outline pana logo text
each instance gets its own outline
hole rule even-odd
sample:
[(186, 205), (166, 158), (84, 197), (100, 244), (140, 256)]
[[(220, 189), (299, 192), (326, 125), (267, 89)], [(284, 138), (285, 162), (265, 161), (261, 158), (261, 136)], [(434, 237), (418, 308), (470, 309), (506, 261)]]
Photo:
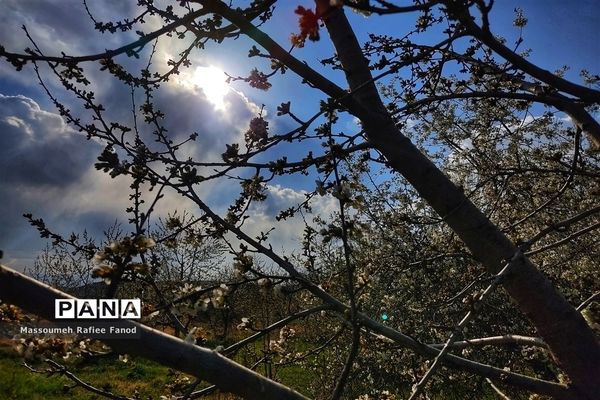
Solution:
[(141, 303), (140, 299), (55, 299), (55, 319), (141, 319)]

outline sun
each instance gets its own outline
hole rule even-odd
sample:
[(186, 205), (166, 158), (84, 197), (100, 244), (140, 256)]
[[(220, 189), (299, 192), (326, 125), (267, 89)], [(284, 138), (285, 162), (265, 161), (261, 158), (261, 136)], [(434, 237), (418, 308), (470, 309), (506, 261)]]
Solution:
[(215, 66), (198, 66), (190, 78), (189, 83), (194, 87), (202, 90), (210, 103), (217, 109), (223, 111), (226, 109), (226, 105), (225, 98), (231, 89), (226, 81), (228, 76), (219, 68)]

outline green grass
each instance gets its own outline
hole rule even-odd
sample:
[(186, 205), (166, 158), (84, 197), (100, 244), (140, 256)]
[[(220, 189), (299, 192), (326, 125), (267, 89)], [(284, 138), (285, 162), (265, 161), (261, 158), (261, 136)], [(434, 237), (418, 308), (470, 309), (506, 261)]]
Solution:
[[(147, 399), (151, 396), (155, 400), (168, 393), (167, 384), (173, 381), (173, 376), (169, 374), (169, 369), (159, 364), (139, 358), (135, 358), (126, 363), (119, 361), (116, 356), (84, 361), (66, 362), (61, 362), (80, 379), (98, 388), (110, 391), (121, 396), (133, 396), (135, 392), (139, 393), (141, 399)], [(67, 378), (58, 374), (50, 376), (31, 372), (23, 364), (23, 360), (15, 355), (7, 352), (0, 351), (0, 400), (65, 400), (69, 399), (86, 400), (98, 400), (104, 397), (79, 387), (73, 389), (65, 390), (66, 386), (73, 386), (74, 382)], [(277, 368), (277, 379), (284, 384), (289, 385), (307, 394), (304, 389), (309, 387), (311, 375), (300, 367), (291, 365)], [(205, 398), (214, 400), (221, 399), (231, 399), (230, 395), (216, 394)], [(46, 364), (38, 362), (30, 365), (40, 370), (47, 368)], [(250, 344), (258, 350), (260, 344)]]
[(279, 369), (277, 373), (278, 379), (282, 384), (287, 385), (294, 388), (300, 392), (305, 395), (309, 395), (306, 389), (309, 388), (312, 381), (313, 380), (312, 371), (306, 371), (302, 366), (291, 365), (284, 368)]
[[(160, 394), (164, 394), (168, 378), (167, 374), (168, 369), (157, 364), (143, 360), (136, 360), (131, 364), (127, 364), (114, 360), (105, 359), (83, 367), (76, 364), (67, 365), (81, 379), (101, 389), (113, 391), (118, 394), (132, 396), (137, 388), (143, 400), (151, 396), (158, 398)], [(91, 400), (99, 399), (99, 396), (81, 388), (77, 388), (66, 391), (62, 389), (67, 385), (72, 386), (73, 382), (64, 376), (54, 375), (50, 376), (33, 373), (24, 367), (20, 358), (6, 356), (0, 359), (0, 398), (8, 400), (35, 399), (56, 400), (70, 399)], [(35, 366), (42, 369), (46, 367), (42, 364)]]
[(0, 361), (0, 398), (10, 400), (30, 399), (31, 400), (42, 400), (46, 399), (51, 400), (66, 399), (68, 398), (62, 390), (63, 385), (68, 383), (66, 378), (58, 377), (52, 377), (45, 379), (30, 373), (21, 365), (19, 360), (12, 358), (2, 358)]

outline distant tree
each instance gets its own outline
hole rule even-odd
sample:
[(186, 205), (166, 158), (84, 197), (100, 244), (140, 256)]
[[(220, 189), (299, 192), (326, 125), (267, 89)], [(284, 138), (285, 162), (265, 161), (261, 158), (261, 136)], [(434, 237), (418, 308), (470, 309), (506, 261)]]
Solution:
[(153, 237), (163, 238), (153, 250), (153, 254), (159, 266), (156, 279), (162, 282), (190, 282), (214, 279), (221, 274), (222, 265), (224, 261), (223, 254), (225, 250), (223, 243), (202, 232), (191, 214), (185, 212), (180, 214), (176, 212), (160, 220), (158, 226), (152, 233)]
[[(59, 241), (47, 245), (44, 249), (36, 258), (32, 267), (25, 269), (25, 273), (54, 287), (77, 297), (88, 298), (101, 293), (99, 282), (93, 278), (93, 272), (97, 265), (93, 262), (92, 258), (99, 246), (87, 232), (80, 235), (74, 233), (69, 239), (69, 244)], [(119, 239), (122, 233), (116, 223), (105, 231), (104, 246)], [(76, 250), (72, 250), (75, 244)]]
[(90, 298), (94, 292), (89, 285), (93, 283), (92, 271), (95, 267), (94, 263), (84, 255), (80, 253), (73, 255), (70, 250), (58, 247), (53, 247), (48, 245), (36, 259), (32, 267), (25, 269), (25, 273), (58, 289), (74, 295), (86, 298)]
[[(147, 222), (163, 192), (169, 190), (195, 203), (202, 217), (181, 235), (195, 229), (226, 242), (241, 283), (254, 280), (270, 291), (278, 280), (297, 286), (307, 312), (292, 314), (283, 324), (315, 312), (318, 327), (330, 334), (312, 349), (298, 356), (296, 362), (314, 361), (319, 371), (336, 371), (319, 376), (326, 393), (314, 395), (319, 398), (402, 395), (412, 384), (411, 399), (430, 389), (441, 394), (452, 388), (491, 383), (493, 390), (524, 391), (565, 399), (593, 399), (600, 391), (600, 344), (576, 305), (588, 306), (597, 288), (598, 263), (589, 250), (597, 247), (599, 162), (600, 126), (593, 116), (600, 103), (598, 76), (583, 70), (583, 85), (566, 80), (562, 70), (552, 73), (532, 64), (520, 50), (522, 36), (512, 46), (494, 34), (489, 16), (493, 2), (477, 0), (418, 1), (408, 7), (385, 1), (315, 1), (315, 9), (298, 6), (299, 31), (292, 36), (290, 52), (266, 33), (277, 2), (269, 0), (234, 5), (215, 0), (199, 0), (161, 7), (157, 2), (139, 1), (140, 15), (111, 22), (94, 21), (100, 33), (137, 31), (141, 38), (114, 50), (87, 56), (47, 56), (34, 44), (21, 55), (0, 47), (0, 56), (21, 70), (30, 63), (63, 117), (78, 130), (106, 144), (95, 166), (113, 176), (130, 176), (132, 234), (100, 253), (102, 277), (108, 280), (107, 296), (114, 296), (124, 277), (143, 271), (149, 283), (156, 282), (157, 270), (152, 268), (151, 249), (164, 238), (148, 237)], [(226, 144), (221, 161), (197, 159), (184, 149), (199, 136), (217, 132), (189, 132), (189, 137), (178, 141), (164, 125), (168, 118), (153, 97), (169, 79), (191, 65), (190, 53), (244, 35), (250, 39), (248, 55), (258, 61), (247, 77), (230, 77), (264, 91), (295, 74), (326, 98), (309, 106), (282, 99), (276, 115), (295, 126), (286, 132), (274, 132), (264, 109), (250, 120), (242, 142)], [(317, 185), (301, 204), (278, 213), (278, 221), (306, 215), (317, 196), (330, 196), (338, 203), (335, 215), (306, 225), (301, 255), (281, 255), (268, 244), (272, 231), (253, 236), (245, 230), (252, 204), (267, 199), (267, 185), (285, 174), (314, 175)], [(218, 384), (222, 389), (253, 398), (302, 398), (299, 394), (260, 379), (220, 358), (215, 373), (189, 367), (207, 355), (198, 347), (183, 361), (163, 353), (160, 342), (179, 349), (173, 341), (148, 334), (142, 354)], [(115, 120), (91, 91), (89, 66), (96, 66), (132, 92), (139, 121)], [(350, 9), (382, 19), (410, 15), (412, 25), (400, 25), (397, 37), (373, 34), (360, 44), (344, 12)], [(320, 63), (346, 78), (347, 88), (339, 86), (296, 56), (297, 50), (327, 36), (335, 53)], [(209, 184), (240, 183), (241, 193), (223, 216), (208, 205), (199, 188)], [(171, 35), (186, 41), (186, 49), (163, 70), (155, 66), (153, 43)], [(222, 287), (193, 289), (195, 306), (222, 308), (233, 282)], [(63, 105), (47, 86), (41, 68), (42, 63), (84, 107), (75, 111)], [(291, 357), (285, 347), (291, 336), (282, 331), (264, 359)], [(547, 349), (545, 354), (514, 356), (495, 348), (506, 344)], [(477, 354), (470, 360), (468, 339), (480, 339), (495, 350), (490, 354)], [(150, 32), (141, 31), (147, 15), (159, 16), (164, 27)], [(161, 306), (185, 332), (168, 300), (157, 290)], [(255, 384), (219, 380), (224, 368)], [(363, 393), (376, 382), (389, 384), (391, 393)], [(283, 155), (292, 143), (297, 152), (307, 148), (305, 156), (293, 160)], [(439, 368), (443, 366), (481, 377), (477, 382)], [(361, 123), (352, 133), (341, 122), (350, 115)], [(518, 9), (513, 24), (520, 30), (528, 21)], [(44, 235), (54, 237), (40, 220), (31, 220)], [(154, 190), (149, 202), (141, 202), (144, 186)], [(257, 333), (260, 337), (282, 327), (275, 323)], [(435, 44), (422, 38), (424, 31), (440, 38)], [(27, 300), (16, 295), (10, 300), (26, 307)], [(144, 60), (141, 73), (133, 58)], [(470, 333), (502, 338), (473, 338)], [(369, 182), (373, 172), (381, 172), (381, 177)], [(568, 115), (572, 126), (560, 121)], [(127, 347), (113, 340), (116, 349)], [(272, 264), (260, 264), (255, 256)]]

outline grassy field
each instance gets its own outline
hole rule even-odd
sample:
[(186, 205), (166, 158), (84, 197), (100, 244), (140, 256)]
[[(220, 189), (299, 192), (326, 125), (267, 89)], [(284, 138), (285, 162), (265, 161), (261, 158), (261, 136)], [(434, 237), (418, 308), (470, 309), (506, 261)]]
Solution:
[[(168, 394), (167, 385), (174, 380), (173, 371), (156, 363), (139, 358), (133, 359), (124, 364), (115, 357), (101, 358), (83, 362), (66, 363), (64, 364), (82, 380), (98, 388), (109, 391), (119, 395), (132, 397), (137, 393), (140, 399), (151, 399), (158, 400), (161, 395)], [(69, 399), (86, 400), (97, 400), (105, 398), (80, 387), (65, 389), (74, 385), (73, 381), (66, 377), (58, 374), (50, 375), (33, 373), (22, 364), (24, 360), (4, 347), (0, 352), (0, 400), (65, 400)], [(310, 375), (297, 366), (289, 366), (278, 370), (278, 380), (285, 384), (291, 385), (298, 388), (308, 387), (310, 383)], [(204, 398), (212, 400), (228, 400), (237, 398), (227, 394), (216, 393)], [(41, 370), (47, 368), (46, 364), (38, 362), (30, 365)], [(184, 374), (177, 374), (181, 378), (185, 378)]]
[[(142, 399), (152, 398), (157, 399), (160, 395), (165, 393), (165, 387), (168, 381), (168, 369), (157, 364), (143, 360), (136, 360), (126, 364), (115, 360), (99, 360), (84, 367), (75, 364), (70, 366), (79, 378), (90, 383), (99, 388), (123, 395), (131, 396), (137, 391)], [(77, 388), (65, 391), (65, 387), (72, 386), (73, 382), (66, 377), (57, 375), (50, 376), (33, 373), (24, 366), (21, 359), (7, 355), (0, 359), (0, 398), (10, 400), (19, 400), (23, 399), (36, 400), (64, 400), (69, 399), (92, 400), (101, 398), (101, 397), (81, 388)], [(45, 366), (37, 364), (42, 370)], [(212, 397), (216, 399), (220, 397)]]

